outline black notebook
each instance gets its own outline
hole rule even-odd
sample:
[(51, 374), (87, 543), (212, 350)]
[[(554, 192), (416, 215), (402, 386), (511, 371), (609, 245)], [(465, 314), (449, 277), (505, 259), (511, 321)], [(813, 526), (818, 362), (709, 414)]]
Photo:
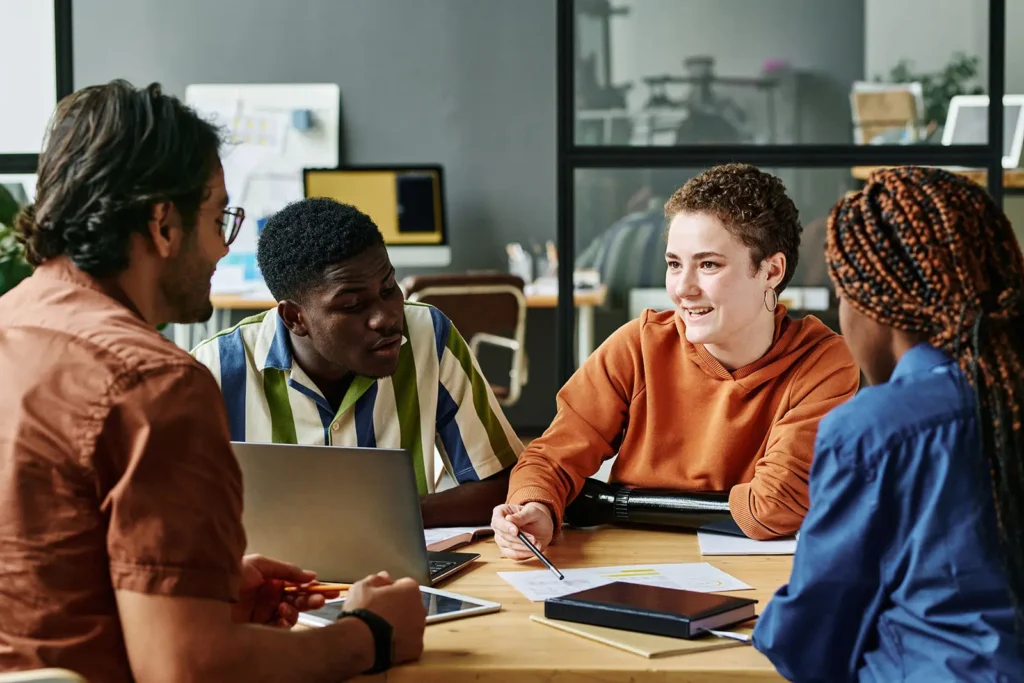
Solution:
[(678, 638), (693, 638), (706, 631), (725, 627), (754, 618), (756, 600), (706, 593), (621, 582), (609, 584), (545, 601), (544, 617), (548, 618)]

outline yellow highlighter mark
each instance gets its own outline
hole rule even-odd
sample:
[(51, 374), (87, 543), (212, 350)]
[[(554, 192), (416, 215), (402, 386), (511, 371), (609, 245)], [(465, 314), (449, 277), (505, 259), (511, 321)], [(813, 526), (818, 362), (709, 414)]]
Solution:
[(660, 574), (657, 570), (648, 568), (640, 568), (636, 569), (621, 570), (619, 572), (604, 574), (605, 578), (624, 578), (642, 576), (659, 576)]

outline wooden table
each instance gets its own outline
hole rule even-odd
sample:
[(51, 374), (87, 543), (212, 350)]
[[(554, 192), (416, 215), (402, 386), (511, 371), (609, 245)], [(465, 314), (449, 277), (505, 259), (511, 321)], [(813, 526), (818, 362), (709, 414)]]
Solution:
[[(544, 569), (537, 560), (521, 564), (499, 558), (497, 547), (489, 540), (461, 549), (481, 553), (481, 560), (439, 588), (501, 603), (502, 612), (427, 626), (424, 657), (418, 662), (395, 668), (385, 675), (360, 680), (435, 683), (485, 682), (540, 683), (683, 681), (689, 683), (783, 681), (765, 657), (751, 647), (735, 647), (709, 652), (649, 659), (529, 621), (529, 614), (543, 615), (543, 603), (532, 603), (497, 575), (498, 571)], [(734, 596), (757, 598), (759, 613), (778, 587), (787, 581), (792, 566), (792, 556), (701, 557), (694, 533), (603, 528), (589, 531), (569, 530), (546, 554), (558, 568), (658, 563), (707, 562), (756, 588), (752, 591), (733, 592)]]
[[(1003, 170), (1003, 185), (1007, 188), (1024, 188), (1024, 169), (1015, 168)], [(987, 179), (987, 169), (947, 169), (965, 177), (981, 185), (986, 185)], [(852, 176), (859, 180), (866, 180), (870, 173), (885, 167), (881, 166), (858, 166), (851, 169)]]
[[(272, 309), (278, 304), (274, 299), (249, 297), (235, 294), (213, 294), (210, 298), (214, 308), (214, 313), (206, 325), (189, 326), (175, 325), (174, 331), (175, 341), (180, 347), (189, 350), (204, 338), (209, 338), (230, 325), (230, 313), (237, 310), (250, 311), (260, 311)], [(574, 291), (574, 303), (577, 308), (577, 340), (578, 362), (582, 363), (595, 349), (595, 308), (604, 304), (607, 296), (607, 286), (601, 284), (598, 288)], [(528, 308), (557, 308), (557, 291), (544, 293), (529, 293), (525, 296)]]

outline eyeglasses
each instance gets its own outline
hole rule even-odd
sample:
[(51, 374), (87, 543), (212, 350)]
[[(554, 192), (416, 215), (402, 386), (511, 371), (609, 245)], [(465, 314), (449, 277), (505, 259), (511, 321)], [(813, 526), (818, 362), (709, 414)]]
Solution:
[(224, 238), (225, 246), (229, 246), (236, 238), (238, 234), (245, 217), (245, 211), (240, 207), (228, 207), (223, 210), (221, 218), (221, 227), (222, 237)]

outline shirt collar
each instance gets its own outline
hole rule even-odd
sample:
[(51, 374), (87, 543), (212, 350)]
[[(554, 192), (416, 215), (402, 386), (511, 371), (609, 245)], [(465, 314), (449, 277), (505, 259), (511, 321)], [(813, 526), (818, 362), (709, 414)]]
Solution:
[(292, 370), (293, 358), (287, 328), (279, 316), (275, 308), (266, 313), (261, 325), (256, 344), (258, 348), (266, 348), (266, 354), (257, 354), (257, 367), (260, 372), (267, 368), (288, 371)]
[(47, 260), (38, 266), (34, 272), (36, 276), (64, 281), (76, 286), (93, 290), (101, 293), (113, 299), (126, 308), (149, 327), (142, 314), (127, 294), (111, 279), (106, 283), (101, 282), (76, 266), (69, 256), (64, 255)]
[(931, 346), (927, 341), (914, 346), (903, 355), (897, 363), (891, 376), (890, 381), (920, 373), (927, 372), (937, 367), (952, 363), (953, 359), (943, 351)]

